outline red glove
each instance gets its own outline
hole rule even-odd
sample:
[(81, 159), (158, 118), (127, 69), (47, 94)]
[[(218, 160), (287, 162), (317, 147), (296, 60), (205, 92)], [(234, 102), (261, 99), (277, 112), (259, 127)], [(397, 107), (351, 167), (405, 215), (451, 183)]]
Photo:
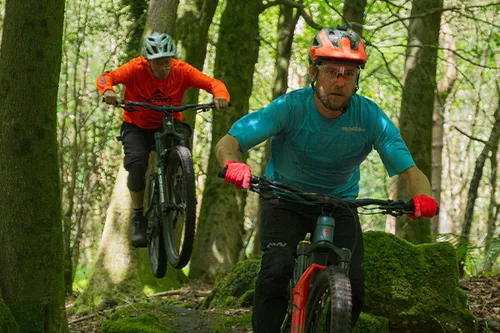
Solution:
[(407, 216), (415, 220), (421, 217), (426, 217), (430, 218), (435, 216), (437, 213), (437, 204), (435, 199), (426, 195), (418, 195), (413, 197), (412, 201), (413, 200), (415, 208), (415, 215), (407, 214)]
[(224, 168), (226, 168), (226, 172), (225, 179), (226, 182), (232, 184), (236, 184), (238, 189), (244, 188), (248, 188), (250, 184), (251, 176), (252, 176), (250, 167), (244, 163), (232, 160), (230, 160), (225, 163)]

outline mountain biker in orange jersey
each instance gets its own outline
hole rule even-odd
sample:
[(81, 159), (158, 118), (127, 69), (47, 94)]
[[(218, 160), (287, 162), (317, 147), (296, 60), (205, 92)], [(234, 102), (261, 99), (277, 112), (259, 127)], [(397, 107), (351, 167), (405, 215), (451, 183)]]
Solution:
[[(247, 115), (235, 122), (227, 134), (217, 143), (216, 150), (218, 162), (227, 169), (225, 180), (243, 189), (249, 186), (251, 174), (250, 166), (241, 162), (241, 153), (271, 137), (271, 155), (266, 168), (266, 176), (277, 181), (299, 187), (306, 191), (334, 195), (343, 199), (355, 199), (359, 194), (360, 166), (373, 148), (377, 150), (390, 176), (399, 175), (406, 181), (416, 207), (415, 218), (435, 216), (436, 212), (436, 201), (430, 197), (431, 189), (428, 179), (416, 166), (397, 128), (375, 103), (356, 93), (360, 71), (368, 61), (361, 38), (351, 30), (341, 26), (334, 28), (322, 28), (315, 37), (309, 51), (311, 87), (287, 93), (259, 111)], [(252, 324), (255, 333), (278, 332), (286, 312), (288, 283), (293, 273), (297, 245), (307, 232), (313, 232), (317, 217), (322, 213), (317, 207), (275, 199), (263, 200), (261, 214), (261, 246), (263, 253), (261, 268), (256, 282)], [(364, 248), (361, 228), (357, 211), (345, 208), (334, 208), (333, 213), (336, 225), (334, 238), (335, 246), (349, 248), (352, 252), (349, 274), (352, 287), (352, 327), (356, 323), (362, 309), (364, 296), (364, 273), (363, 268)]]
[[(105, 71), (96, 79), (96, 85), (100, 93), (104, 95), (105, 103), (115, 106), (120, 106), (121, 100), (113, 89), (114, 85), (121, 84), (125, 86), (124, 99), (134, 101), (160, 105), (166, 104), (176, 106), (181, 106), (183, 96), (188, 88), (200, 88), (214, 95), (214, 102), (217, 109), (227, 108), (230, 96), (223, 82), (209, 77), (187, 63), (175, 58), (176, 54), (176, 47), (172, 38), (168, 34), (155, 32), (144, 39), (144, 56), (140, 56), (134, 59), (112, 71)], [(163, 113), (158, 112), (144, 108), (136, 107), (137, 111), (131, 112), (123, 111), (124, 121), (121, 128), (121, 139), (124, 151), (124, 167), (129, 173), (127, 183), (130, 192), (135, 213), (131, 238), (131, 242), (134, 247), (145, 247), (147, 243), (146, 235), (147, 231), (147, 220), (143, 214), (143, 206), (144, 190), (146, 186), (145, 177), (148, 166), (150, 147), (154, 146), (154, 134), (162, 125)], [(185, 124), (181, 123), (182, 113), (174, 113), (174, 118), (178, 120), (186, 135), (190, 135), (190, 128)]]

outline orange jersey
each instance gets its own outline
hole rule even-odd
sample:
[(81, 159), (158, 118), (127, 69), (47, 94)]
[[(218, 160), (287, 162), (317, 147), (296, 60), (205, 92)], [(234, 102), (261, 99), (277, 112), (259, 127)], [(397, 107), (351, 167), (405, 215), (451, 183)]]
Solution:
[[(181, 106), (183, 96), (188, 88), (199, 88), (204, 90), (211, 94), (216, 98), (226, 98), (229, 102), (230, 96), (223, 82), (212, 78), (206, 75), (187, 63), (178, 59), (174, 59), (170, 72), (167, 78), (163, 80), (158, 79), (154, 77), (149, 68), (147, 60), (143, 56), (139, 56), (125, 64), (112, 71), (105, 71), (96, 79), (96, 85), (101, 95), (107, 90), (114, 90), (113, 86), (122, 83), (125, 87), (123, 99), (128, 100), (153, 104), (162, 105), (166, 104), (176, 106)], [(162, 124), (163, 113), (157, 112), (146, 108), (136, 107), (138, 111), (133, 112), (123, 111), (124, 121), (134, 124), (142, 128), (149, 129), (159, 128)], [(182, 113), (174, 113), (175, 118), (182, 120)]]

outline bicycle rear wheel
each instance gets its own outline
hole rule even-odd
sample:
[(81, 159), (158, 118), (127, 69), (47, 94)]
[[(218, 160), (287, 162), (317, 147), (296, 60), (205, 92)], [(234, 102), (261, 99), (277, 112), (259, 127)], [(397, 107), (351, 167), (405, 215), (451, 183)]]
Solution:
[(161, 219), (161, 212), (159, 200), (158, 186), (159, 186), (157, 175), (151, 175), (150, 180), (149, 189), (148, 204), (146, 214), (148, 221), (148, 249), (149, 259), (153, 275), (157, 278), (161, 278), (165, 276), (167, 268), (166, 256)]
[(347, 275), (337, 267), (333, 266), (329, 266), (320, 272), (314, 282), (310, 291), (306, 307), (306, 333), (316, 333), (320, 332), (331, 333), (352, 333), (351, 322), (352, 298), (350, 281)]
[(180, 269), (186, 266), (190, 258), (193, 247), (195, 233), (196, 211), (196, 196), (194, 175), (192, 158), (189, 149), (183, 146), (176, 146), (169, 154), (166, 172), (166, 179), (169, 202), (168, 204), (169, 210), (167, 218), (164, 220), (163, 231), (167, 254), (167, 259), (174, 268)]

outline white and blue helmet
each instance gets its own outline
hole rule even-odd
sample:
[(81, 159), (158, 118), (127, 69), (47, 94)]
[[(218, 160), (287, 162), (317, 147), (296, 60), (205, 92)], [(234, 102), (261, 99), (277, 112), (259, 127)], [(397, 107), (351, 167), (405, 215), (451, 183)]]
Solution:
[(176, 56), (176, 47), (174, 42), (171, 36), (165, 33), (154, 32), (154, 33), (150, 35), (144, 39), (144, 52), (145, 58), (149, 60), (166, 57), (172, 57)]

